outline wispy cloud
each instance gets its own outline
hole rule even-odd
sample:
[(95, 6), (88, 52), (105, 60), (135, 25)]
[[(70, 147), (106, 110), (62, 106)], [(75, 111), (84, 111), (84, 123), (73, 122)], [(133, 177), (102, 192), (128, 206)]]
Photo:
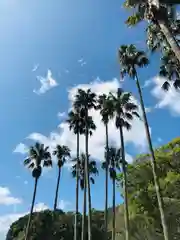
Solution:
[(71, 204), (69, 201), (61, 200), (59, 202), (58, 208), (59, 206), (59, 209), (64, 210), (64, 211), (67, 210), (67, 209)]
[(87, 64), (87, 62), (82, 58), (78, 60), (78, 62), (81, 66), (81, 67)]
[(39, 95), (46, 93), (47, 91), (57, 86), (58, 86), (58, 84), (54, 78), (53, 79), (51, 70), (48, 70), (47, 73), (46, 77), (38, 76), (37, 75), (37, 80), (41, 83), (41, 87), (37, 90), (33, 90), (33, 92)]
[(146, 88), (152, 85), (153, 83), (152, 79), (148, 79), (150, 80), (146, 80), (143, 86), (142, 87), (142, 88)]
[(39, 68), (39, 64), (35, 64), (32, 70), (32, 72), (34, 72)]
[(66, 116), (66, 112), (59, 112), (57, 115), (59, 119), (64, 119)]

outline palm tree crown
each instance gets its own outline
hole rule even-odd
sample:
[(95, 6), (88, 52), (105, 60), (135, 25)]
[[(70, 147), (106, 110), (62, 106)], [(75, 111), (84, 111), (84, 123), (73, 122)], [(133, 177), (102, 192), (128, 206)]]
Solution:
[(53, 153), (53, 155), (55, 155), (56, 156), (58, 161), (57, 160), (58, 167), (60, 167), (61, 168), (64, 164), (66, 161), (66, 159), (70, 157), (70, 151), (69, 147), (63, 145), (61, 146), (62, 145), (57, 145)]
[(90, 91), (92, 90), (89, 89), (86, 91), (82, 89), (78, 89), (78, 91), (76, 95), (75, 96), (74, 104), (73, 105), (75, 109), (80, 109), (85, 108), (87, 109), (96, 108), (96, 94)]
[[(84, 153), (82, 153), (79, 159), (79, 174), (80, 182), (80, 186), (82, 190), (84, 189), (84, 185), (85, 169), (85, 163), (86, 157)], [(92, 160), (89, 163), (89, 170), (90, 180), (93, 185), (95, 182), (95, 181), (92, 175), (96, 176), (97, 174), (98, 176), (98, 171), (96, 161)], [(76, 157), (73, 161), (74, 162), (76, 163), (72, 166), (72, 175), (74, 179), (77, 175), (77, 161)], [(89, 156), (90, 158), (90, 155)]]
[(112, 118), (113, 114), (112, 105), (112, 101), (110, 101), (109, 96), (108, 96), (105, 94), (101, 95), (98, 98), (98, 102), (97, 109), (100, 109), (100, 114), (102, 118), (102, 122), (105, 124), (107, 124), (108, 123), (110, 118)]
[(137, 111), (138, 107), (135, 103), (133, 103), (131, 99), (132, 97), (133, 96), (129, 93), (124, 92), (123, 89), (119, 88), (118, 88), (116, 96), (111, 93), (110, 96), (110, 98), (113, 104), (113, 109), (115, 116), (116, 127), (119, 128), (121, 125), (121, 127), (125, 127), (128, 130), (130, 130), (131, 126), (128, 120), (133, 120), (134, 116), (138, 117), (139, 119), (139, 115)]
[(127, 73), (132, 79), (133, 77), (133, 80), (136, 76), (136, 67), (143, 67), (148, 65), (149, 63), (149, 61), (147, 57), (146, 56), (144, 51), (138, 51), (135, 45), (130, 44), (132, 45), (122, 45), (119, 49), (119, 53), (118, 51), (119, 57), (119, 59), (121, 67), (121, 73), (123, 78)]
[(41, 174), (42, 170), (42, 167), (47, 167), (52, 166), (52, 161), (50, 152), (48, 151), (49, 147), (45, 147), (44, 144), (41, 144), (37, 142), (35, 145), (30, 147), (29, 149), (28, 156), (24, 161), (24, 165), (28, 167), (28, 168), (32, 170), (32, 176), (35, 178), (39, 178)]

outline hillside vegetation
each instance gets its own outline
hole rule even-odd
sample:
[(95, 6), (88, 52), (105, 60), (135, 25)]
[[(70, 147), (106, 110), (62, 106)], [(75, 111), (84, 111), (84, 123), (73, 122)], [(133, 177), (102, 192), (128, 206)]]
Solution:
[[(148, 154), (144, 154), (137, 157), (132, 164), (129, 164), (127, 169), (128, 185), (128, 200), (130, 215), (130, 230), (131, 240), (163, 240), (162, 228), (155, 191), (153, 183), (153, 177), (150, 162), (150, 157)], [(155, 150), (158, 169), (158, 176), (160, 180), (161, 191), (165, 206), (165, 214), (170, 235), (170, 240), (180, 239), (180, 138), (176, 138), (167, 144), (162, 146)], [(32, 222), (30, 230), (30, 236), (29, 240), (57, 240), (61, 239), (68, 240), (73, 239), (74, 216), (72, 212), (65, 213), (59, 210), (53, 212), (49, 210), (37, 213), (33, 213)], [(22, 240), (27, 222), (28, 216), (25, 216), (12, 224), (5, 240)], [(103, 239), (104, 212), (92, 210), (93, 222), (93, 231), (92, 229), (93, 240)], [(116, 240), (125, 240), (124, 231), (124, 220), (123, 205), (116, 206)], [(108, 209), (108, 226), (109, 238), (110, 240), (112, 225), (112, 209)], [(118, 178), (117, 186), (119, 190), (119, 194), (121, 194), (121, 184), (122, 175), (119, 173)], [(81, 216), (79, 213), (78, 224), (78, 232), (81, 233)]]

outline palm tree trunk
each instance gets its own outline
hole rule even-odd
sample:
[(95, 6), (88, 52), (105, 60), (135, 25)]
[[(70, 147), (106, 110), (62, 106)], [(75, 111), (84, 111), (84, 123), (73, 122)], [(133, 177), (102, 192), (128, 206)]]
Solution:
[(109, 148), (108, 133), (108, 124), (105, 125), (106, 133), (106, 162), (105, 177), (105, 216), (104, 220), (105, 224), (105, 240), (107, 240), (107, 229), (108, 213), (108, 174), (109, 158)]
[(112, 240), (115, 240), (116, 228), (116, 214), (115, 209), (116, 211), (115, 206), (115, 178), (112, 179), (113, 191), (113, 213), (112, 228)]
[(163, 201), (161, 194), (160, 186), (158, 177), (156, 173), (157, 173), (157, 168), (155, 156), (154, 152), (150, 135), (148, 121), (146, 115), (143, 98), (141, 89), (138, 78), (137, 73), (136, 74), (136, 83), (138, 90), (140, 99), (140, 103), (142, 111), (144, 124), (149, 147), (150, 155), (151, 153), (151, 162), (153, 175), (156, 192), (159, 208), (161, 220), (162, 225), (163, 229), (164, 238), (165, 240), (169, 240), (168, 230), (163, 207), (164, 206)]
[(158, 20), (158, 24), (167, 41), (169, 45), (170, 46), (172, 51), (175, 55), (179, 62), (180, 64), (180, 47), (177, 42), (171, 31), (165, 21)]
[(89, 134), (87, 122), (88, 116), (88, 109), (85, 109), (86, 119), (85, 118), (86, 123), (86, 127), (85, 142), (86, 161), (85, 162), (85, 174), (87, 186), (88, 196), (88, 240), (92, 240), (92, 221), (91, 204), (91, 198), (90, 187), (89, 170), (89, 157), (88, 144)]
[(79, 131), (77, 134), (77, 157), (76, 172), (76, 211), (75, 216), (74, 231), (74, 240), (78, 240), (78, 231), (77, 233), (78, 225), (78, 221), (79, 205)]
[(59, 186), (61, 173), (61, 169), (62, 168), (58, 167), (58, 175), (56, 189), (55, 197), (54, 204), (54, 211), (56, 211), (57, 207), (58, 196)]
[[(157, 19), (155, 15), (155, 20), (156, 20), (159, 26), (167, 41), (179, 62), (180, 64), (180, 47), (177, 42), (173, 34), (172, 33), (172, 32), (168, 26), (168, 22), (163, 20), (158, 19), (158, 17), (157, 15)], [(160, 6), (160, 1), (158, 0), (153, 0), (155, 1), (149, 0), (148, 1), (150, 9), (151, 7), (152, 9), (152, 5), (156, 6), (156, 9), (159, 10)], [(157, 13), (158, 14), (158, 10)]]
[(84, 173), (84, 196), (83, 209), (82, 224), (82, 233), (81, 240), (86, 240), (86, 234), (87, 236), (86, 227), (86, 203), (87, 199), (86, 201), (87, 186), (86, 182), (85, 171)]
[(129, 217), (128, 200), (127, 183), (127, 175), (126, 168), (125, 153), (124, 138), (122, 126), (121, 125), (119, 129), (120, 131), (120, 136), (121, 146), (122, 160), (122, 164), (123, 178), (123, 182), (124, 198), (124, 214), (125, 230), (125, 239), (128, 240), (129, 240)]
[(35, 199), (37, 190), (38, 178), (35, 178), (35, 182), (34, 189), (33, 197), (32, 201), (31, 208), (28, 221), (26, 229), (25, 238), (25, 240), (28, 240), (29, 230), (31, 222), (33, 211), (34, 206), (35, 202)]

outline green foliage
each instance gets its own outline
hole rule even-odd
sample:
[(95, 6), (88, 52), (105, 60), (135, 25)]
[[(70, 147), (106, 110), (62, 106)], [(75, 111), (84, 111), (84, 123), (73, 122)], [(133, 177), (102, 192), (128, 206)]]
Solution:
[[(138, 156), (134, 162), (128, 166), (127, 170), (128, 186), (128, 197), (131, 220), (130, 219), (131, 233), (132, 238), (135, 232), (139, 235), (131, 239), (146, 239), (150, 240), (153, 239), (162, 240), (162, 229), (158, 207), (153, 178), (151, 167), (150, 157), (147, 153), (142, 155)], [(155, 152), (157, 163), (157, 174), (160, 180), (161, 193), (164, 201), (165, 213), (167, 221), (170, 234), (170, 239), (177, 239), (174, 237), (179, 237), (180, 217), (180, 213), (179, 209), (180, 203), (180, 163), (179, 159), (180, 153), (180, 138), (176, 138), (167, 144), (161, 147), (156, 149)], [(143, 218), (141, 217), (145, 217), (146, 221), (144, 219), (144, 226), (141, 226), (139, 218)], [(118, 177), (118, 178), (121, 187), (122, 185), (122, 173)], [(121, 240), (124, 238), (118, 238)], [(132, 228), (137, 230), (132, 230)]]
[[(60, 239), (64, 240), (68, 240), (73, 239), (73, 235), (74, 229), (73, 230), (74, 218), (74, 212), (69, 212), (65, 213), (61, 210), (57, 210), (53, 212), (49, 210), (45, 210), (45, 211), (33, 213), (32, 222), (30, 229), (29, 240), (60, 240)], [(28, 215), (21, 218), (17, 221), (11, 225), (6, 237), (6, 240), (23, 240), (23, 236), (26, 224), (28, 219)], [(93, 211), (92, 218), (93, 223), (92, 228), (93, 239), (97, 240), (102, 239), (103, 235), (103, 224), (104, 218), (103, 212)], [(78, 239), (80, 239), (81, 227), (81, 214), (79, 214), (78, 221)]]

